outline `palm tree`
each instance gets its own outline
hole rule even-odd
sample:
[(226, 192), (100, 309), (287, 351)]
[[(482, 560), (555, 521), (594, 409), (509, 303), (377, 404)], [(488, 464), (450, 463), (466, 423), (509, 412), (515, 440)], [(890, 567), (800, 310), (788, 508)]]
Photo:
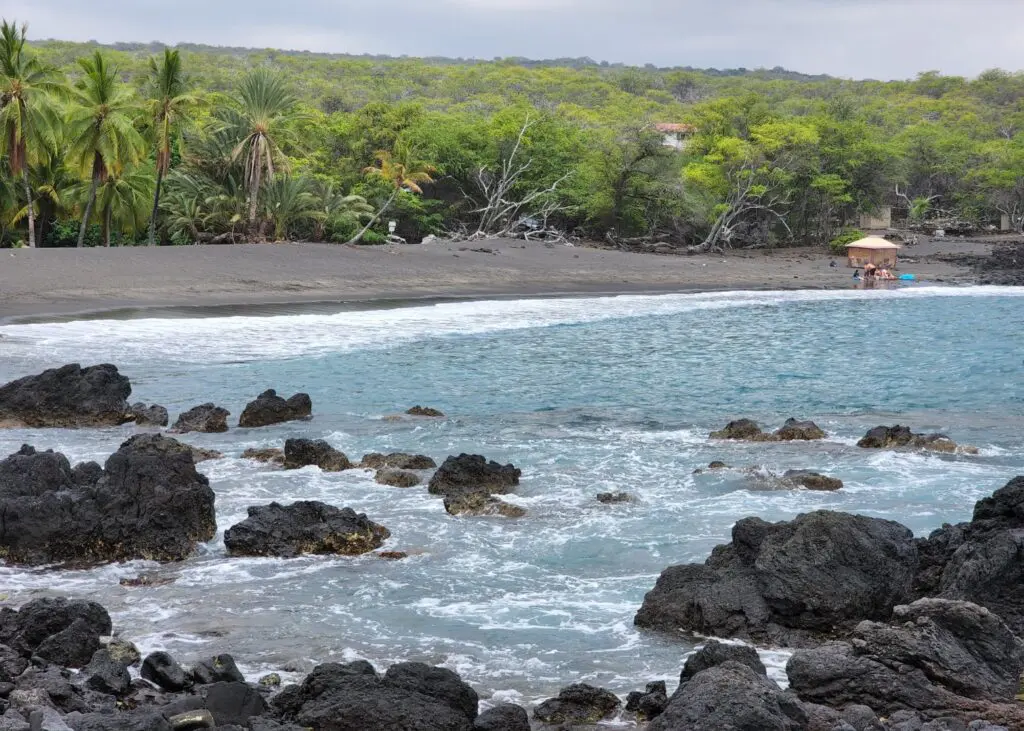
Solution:
[(239, 92), (240, 99), (233, 106), (219, 110), (217, 114), (218, 122), (214, 130), (228, 133), (235, 141), (231, 159), (243, 161), (243, 180), (247, 193), (249, 229), (255, 234), (259, 194), (265, 178), (272, 181), (276, 169), (288, 167), (281, 149), (292, 138), (286, 122), (296, 118), (296, 99), (289, 89), (283, 77), (265, 68), (251, 71), (242, 82)]
[(407, 151), (403, 154), (404, 162), (397, 161), (389, 151), (380, 151), (376, 153), (377, 165), (368, 167), (364, 171), (368, 177), (382, 181), (392, 188), (390, 196), (381, 208), (347, 244), (357, 244), (370, 228), (376, 223), (402, 191), (417, 194), (422, 194), (421, 184), (434, 182), (431, 175), (434, 171), (433, 167), (425, 164), (412, 162)]
[(137, 168), (124, 172), (119, 171), (106, 177), (97, 192), (97, 206), (100, 213), (104, 244), (108, 248), (111, 244), (111, 236), (115, 229), (120, 233), (136, 233), (145, 227), (149, 204), (153, 194), (154, 176), (147, 170)]
[(68, 160), (92, 180), (82, 219), (77, 246), (82, 247), (99, 186), (110, 174), (120, 174), (125, 166), (137, 162), (141, 157), (146, 143), (135, 126), (135, 112), (139, 109), (130, 89), (121, 84), (116, 69), (108, 64), (101, 52), (96, 51), (92, 58), (81, 59), (79, 63), (84, 73), (73, 89), (73, 105), (67, 120), (67, 133), (70, 147)]
[(293, 225), (302, 221), (315, 221), (323, 215), (319, 209), (319, 202), (316, 196), (312, 193), (307, 179), (282, 175), (265, 185), (265, 202), (268, 218), (274, 223), (274, 236), (277, 241), (286, 240)]
[(344, 223), (348, 225), (348, 231), (373, 215), (374, 209), (362, 196), (354, 195), (343, 195), (334, 189), (334, 182), (318, 181), (313, 190), (319, 204), (319, 210), (318, 215), (314, 222), (313, 235), (314, 241), (322, 241), (325, 237), (328, 227), (334, 224)]
[(27, 203), (28, 246), (36, 246), (34, 201), (29, 176), (29, 161), (30, 145), (38, 145), (55, 127), (54, 112), (48, 94), (60, 88), (51, 70), (24, 53), (27, 25), (19, 27), (4, 21), (0, 25), (0, 132), (0, 144), (7, 153), (7, 161), (12, 177), (16, 179), (20, 177)]
[(162, 181), (170, 167), (172, 142), (175, 136), (180, 137), (182, 133), (191, 123), (189, 113), (197, 102), (196, 98), (188, 93), (188, 80), (182, 69), (181, 58), (178, 50), (165, 49), (161, 64), (154, 58), (150, 59), (151, 112), (153, 118), (156, 149), (156, 178), (148, 242), (151, 247), (156, 243), (155, 235)]

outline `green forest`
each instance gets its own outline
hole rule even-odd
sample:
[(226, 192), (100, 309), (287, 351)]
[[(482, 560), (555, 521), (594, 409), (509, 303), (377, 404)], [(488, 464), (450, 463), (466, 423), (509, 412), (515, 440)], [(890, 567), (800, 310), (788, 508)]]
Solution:
[(902, 226), (977, 230), (1024, 227), (1024, 74), (991, 69), (973, 80), (926, 71), (909, 81), (855, 81), (774, 70), (728, 71), (611, 66), (580, 58), (547, 62), (385, 58), (191, 46), (30, 42), (18, 23), (4, 20), (0, 37), (0, 246), (88, 246), (305, 241), (347, 243), (418, 242), (429, 235), (469, 238), (508, 236), (553, 240), (572, 237), (615, 244), (648, 239), (695, 251), (748, 247), (824, 246), (847, 239), (862, 215), (890, 205)]

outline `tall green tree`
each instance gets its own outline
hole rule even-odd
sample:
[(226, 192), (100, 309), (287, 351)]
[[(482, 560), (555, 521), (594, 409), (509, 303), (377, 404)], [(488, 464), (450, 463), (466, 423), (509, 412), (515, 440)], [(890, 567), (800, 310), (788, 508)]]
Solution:
[(288, 123), (298, 117), (296, 108), (297, 100), (282, 76), (266, 68), (260, 68), (249, 73), (242, 81), (239, 91), (239, 97), (232, 106), (218, 110), (215, 130), (226, 133), (236, 140), (231, 159), (243, 162), (243, 177), (248, 199), (248, 221), (251, 234), (256, 234), (256, 224), (260, 193), (264, 180), (272, 180), (277, 169), (287, 169), (287, 160), (281, 148), (294, 140)]
[(34, 156), (34, 147), (44, 145), (47, 137), (55, 127), (54, 107), (48, 94), (59, 90), (60, 84), (55, 80), (53, 71), (25, 53), (26, 24), (19, 27), (4, 20), (0, 26), (0, 149), (6, 152), (8, 166), (13, 179), (20, 178), (26, 199), (29, 246), (36, 246), (34, 201), (29, 176), (30, 157)]
[(79, 60), (83, 75), (73, 87), (73, 104), (67, 119), (67, 134), (69, 142), (69, 159), (91, 182), (82, 217), (78, 246), (83, 247), (88, 224), (96, 201), (97, 190), (109, 175), (120, 175), (124, 167), (139, 161), (146, 145), (135, 124), (139, 106), (131, 90), (121, 82), (116, 68), (108, 64), (102, 53), (97, 50), (92, 57)]
[(150, 58), (149, 78), (150, 94), (149, 104), (153, 121), (153, 131), (156, 150), (156, 178), (153, 198), (152, 213), (149, 224), (148, 245), (156, 245), (156, 230), (162, 182), (170, 167), (173, 142), (176, 137), (180, 141), (182, 133), (192, 125), (191, 115), (198, 101), (196, 97), (189, 93), (189, 81), (183, 70), (180, 54), (178, 50), (165, 49), (163, 58), (158, 62), (156, 58)]

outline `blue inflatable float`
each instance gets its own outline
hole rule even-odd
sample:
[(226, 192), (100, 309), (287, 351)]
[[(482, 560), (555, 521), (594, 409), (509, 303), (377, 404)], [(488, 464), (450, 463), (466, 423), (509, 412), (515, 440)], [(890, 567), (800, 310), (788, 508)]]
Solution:
[(905, 281), (912, 281), (916, 280), (916, 275), (908, 273), (906, 274), (899, 275), (899, 279)]

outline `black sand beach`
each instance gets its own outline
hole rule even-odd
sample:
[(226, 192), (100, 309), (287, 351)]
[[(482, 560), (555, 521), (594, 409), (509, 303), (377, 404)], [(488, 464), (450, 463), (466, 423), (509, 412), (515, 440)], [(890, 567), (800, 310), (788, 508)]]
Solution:
[[(18, 250), (0, 251), (0, 318), (19, 318), (154, 307), (186, 307), (410, 299), (434, 297), (471, 297), (761, 289), (845, 288), (853, 285), (845, 259), (803, 249), (786, 249), (773, 252), (731, 252), (727, 255), (669, 256), (630, 253), (583, 247), (501, 240), (461, 244), (438, 242), (426, 245), (383, 247), (353, 247), (319, 244), (278, 244), (215, 246)], [(986, 253), (989, 245), (952, 241), (907, 247), (901, 271), (914, 273), (921, 282), (970, 283), (971, 271), (937, 259), (938, 255)]]

